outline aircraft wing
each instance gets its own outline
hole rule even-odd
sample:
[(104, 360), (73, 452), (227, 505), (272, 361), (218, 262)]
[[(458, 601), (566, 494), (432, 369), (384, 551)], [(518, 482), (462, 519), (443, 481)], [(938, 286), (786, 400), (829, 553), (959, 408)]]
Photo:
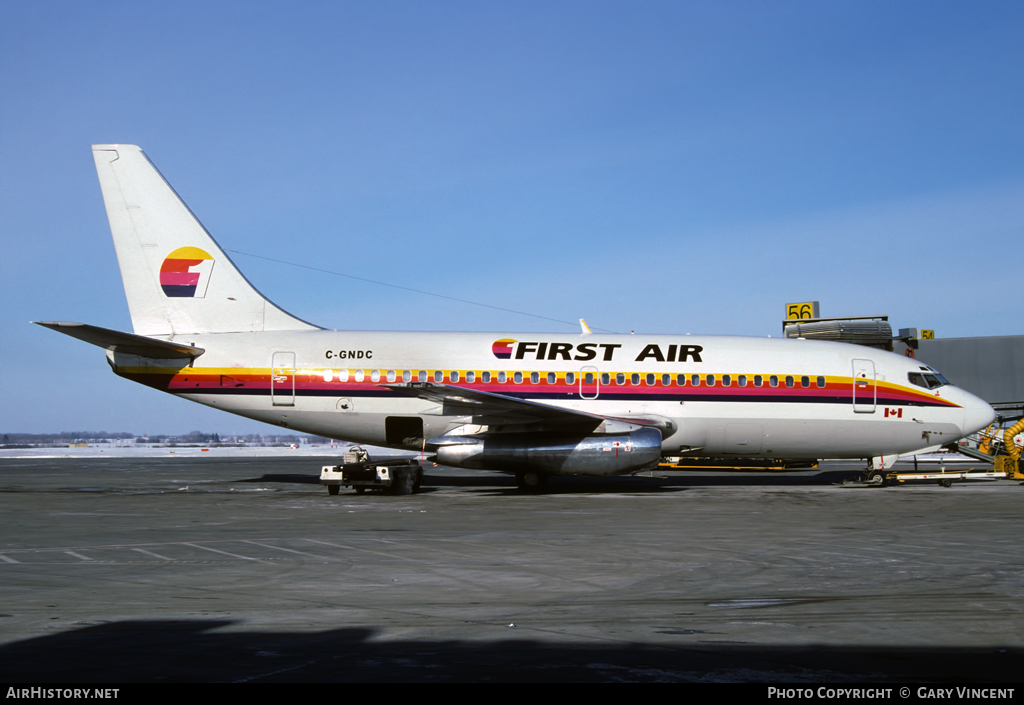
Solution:
[(204, 353), (205, 349), (104, 328), (81, 323), (48, 321), (49, 322), (34, 322), (39, 325), (62, 333), (110, 351), (157, 359), (196, 358)]
[(553, 422), (558, 424), (588, 427), (591, 431), (609, 420), (635, 426), (654, 426), (665, 432), (673, 425), (670, 420), (660, 417), (618, 417), (606, 416), (505, 395), (450, 385), (427, 382), (383, 385), (378, 385), (396, 392), (442, 405), (444, 415), (479, 417), (483, 422), (504, 423)]

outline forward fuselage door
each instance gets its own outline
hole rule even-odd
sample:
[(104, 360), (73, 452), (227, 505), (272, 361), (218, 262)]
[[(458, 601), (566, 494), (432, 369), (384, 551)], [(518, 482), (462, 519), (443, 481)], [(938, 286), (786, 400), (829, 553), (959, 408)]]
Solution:
[(296, 357), (294, 352), (274, 352), (272, 358), (271, 381), (271, 397), (273, 406), (294, 406), (295, 398), (295, 361)]
[(874, 413), (876, 409), (876, 403), (877, 393), (875, 367), (873, 361), (861, 359), (853, 359), (852, 364), (853, 381), (852, 390), (853, 411), (857, 413)]

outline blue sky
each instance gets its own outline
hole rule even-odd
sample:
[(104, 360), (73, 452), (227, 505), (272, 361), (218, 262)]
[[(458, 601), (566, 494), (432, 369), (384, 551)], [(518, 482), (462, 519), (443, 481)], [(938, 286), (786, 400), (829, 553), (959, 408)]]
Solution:
[[(30, 320), (74, 320), (125, 330), (131, 327), (88, 145), (118, 141), (140, 144), (223, 247), (402, 285), (621, 332), (777, 335), (785, 302), (819, 299), (823, 315), (889, 314), (895, 327), (932, 328), (939, 337), (1022, 334), (1020, 295), (1024, 215), (1024, 2), (588, 2), (174, 2), (10, 2), (0, 5), (0, 314), (4, 361), (0, 377), (0, 431), (86, 430), (255, 432), (267, 427), (168, 397), (112, 376), (99, 350), (35, 326)], [(331, 328), (401, 330), (573, 331), (567, 326), (232, 255), (251, 281), (273, 301), (303, 318)]]

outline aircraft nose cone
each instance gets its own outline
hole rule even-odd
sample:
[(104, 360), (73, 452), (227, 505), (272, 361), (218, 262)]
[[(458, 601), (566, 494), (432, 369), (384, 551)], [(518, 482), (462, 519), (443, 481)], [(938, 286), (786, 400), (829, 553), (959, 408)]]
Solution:
[(996, 412), (988, 403), (974, 396), (972, 403), (964, 405), (965, 416), (963, 432), (966, 435), (976, 432), (990, 425), (996, 419)]

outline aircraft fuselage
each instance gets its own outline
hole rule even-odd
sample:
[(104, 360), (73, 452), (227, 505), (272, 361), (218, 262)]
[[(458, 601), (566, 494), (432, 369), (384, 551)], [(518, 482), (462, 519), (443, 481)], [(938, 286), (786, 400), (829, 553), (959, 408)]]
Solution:
[[(425, 382), (482, 391), (610, 417), (664, 418), (662, 453), (713, 456), (811, 458), (875, 456), (904, 453), (952, 442), (987, 422), (992, 407), (952, 384), (929, 390), (912, 384), (908, 375), (925, 369), (915, 360), (872, 348), (819, 341), (713, 336), (505, 334), (480, 333), (349, 332), (315, 331), (224, 333), (173, 337), (173, 341), (205, 348), (206, 352), (189, 366), (183, 360), (160, 361), (108, 352), (116, 372), (124, 377), (209, 406), (295, 430), (367, 444), (420, 449), (426, 440), (484, 420), (466, 414), (446, 415), (443, 406), (397, 394), (384, 385)], [(422, 434), (401, 436), (401, 426), (387, 418), (422, 419)]]

